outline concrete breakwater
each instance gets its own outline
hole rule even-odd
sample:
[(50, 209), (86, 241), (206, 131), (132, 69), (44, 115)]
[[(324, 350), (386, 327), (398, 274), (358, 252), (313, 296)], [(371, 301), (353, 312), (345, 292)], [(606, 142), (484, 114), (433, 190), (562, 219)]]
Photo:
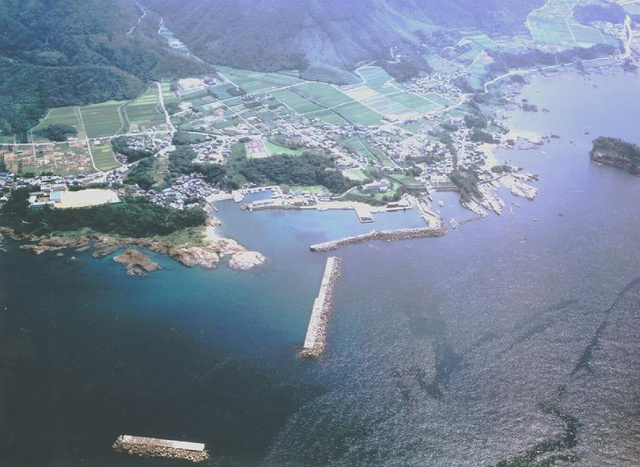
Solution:
[(127, 435), (120, 435), (113, 444), (113, 449), (118, 452), (131, 454), (146, 458), (153, 457), (172, 459), (186, 460), (196, 463), (204, 461), (209, 459), (209, 455), (205, 450), (205, 444), (142, 437)]
[(319, 293), (314, 302), (312, 313), (303, 347), (300, 353), (300, 357), (311, 358), (317, 358), (324, 352), (326, 341), (326, 335), (328, 319), (332, 306), (334, 289), (339, 277), (341, 269), (341, 262), (340, 258), (334, 257), (330, 257), (327, 261)]
[(317, 244), (310, 246), (310, 250), (314, 252), (325, 252), (332, 251), (352, 245), (374, 241), (395, 241), (418, 238), (437, 237), (442, 236), (446, 234), (446, 227), (441, 223), (438, 227), (434, 228), (424, 227), (426, 228), (416, 228), (378, 231), (374, 230), (366, 234), (357, 235), (323, 243)]

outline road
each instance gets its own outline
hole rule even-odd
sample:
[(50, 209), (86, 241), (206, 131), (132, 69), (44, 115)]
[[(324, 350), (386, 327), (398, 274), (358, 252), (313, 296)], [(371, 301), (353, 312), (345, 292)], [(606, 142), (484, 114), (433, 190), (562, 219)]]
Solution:
[(141, 23), (143, 19), (147, 16), (147, 10), (141, 5), (137, 2), (135, 2), (138, 8), (142, 9), (142, 14), (138, 19), (137, 23), (125, 34), (128, 35), (132, 34), (135, 30)]

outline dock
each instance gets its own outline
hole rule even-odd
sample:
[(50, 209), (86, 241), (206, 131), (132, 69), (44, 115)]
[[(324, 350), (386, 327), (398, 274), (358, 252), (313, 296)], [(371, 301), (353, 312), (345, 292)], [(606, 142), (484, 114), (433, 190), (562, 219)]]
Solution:
[(196, 463), (208, 460), (209, 456), (205, 449), (205, 444), (171, 440), (144, 437), (128, 435), (120, 435), (113, 444), (113, 449), (118, 452), (136, 455), (143, 457), (155, 457), (173, 459), (187, 460)]
[(326, 337), (328, 318), (332, 308), (333, 296), (334, 289), (340, 274), (341, 266), (341, 262), (340, 258), (334, 257), (330, 257), (327, 261), (319, 293), (314, 302), (312, 312), (303, 347), (299, 356), (306, 358), (317, 358), (324, 352), (326, 341)]
[(446, 226), (441, 222), (437, 227), (433, 228), (429, 227), (378, 231), (374, 230), (368, 233), (344, 238), (336, 240), (313, 245), (309, 246), (312, 252), (325, 252), (338, 250), (347, 246), (375, 241), (395, 241), (412, 239), (444, 236), (446, 233)]

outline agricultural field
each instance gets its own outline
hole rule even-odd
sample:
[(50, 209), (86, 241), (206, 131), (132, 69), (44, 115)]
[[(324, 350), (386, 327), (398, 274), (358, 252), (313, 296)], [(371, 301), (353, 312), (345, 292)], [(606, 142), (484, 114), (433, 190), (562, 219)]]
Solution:
[(318, 103), (324, 107), (329, 108), (348, 103), (353, 101), (353, 99), (336, 89), (332, 86), (324, 83), (309, 82), (298, 86), (296, 86), (292, 92), (299, 94), (308, 99)]
[(293, 149), (281, 146), (274, 143), (270, 141), (265, 141), (265, 146), (270, 155), (280, 154), (291, 155), (295, 156), (300, 155), (305, 151), (301, 149)]
[(412, 189), (420, 188), (424, 188), (424, 184), (420, 182), (414, 177), (403, 174), (389, 174), (385, 176), (392, 181), (394, 181), (408, 188)]
[(116, 161), (109, 141), (105, 140), (106, 141), (95, 141), (91, 143), (91, 150), (96, 168), (102, 171), (108, 171), (116, 168), (121, 165)]
[(33, 147), (15, 147), (11, 149), (0, 149), (0, 158), (4, 159), (7, 169), (15, 173), (22, 174), (30, 172), (37, 174), (45, 172), (51, 172), (62, 175), (89, 174), (95, 172), (85, 141), (73, 141), (66, 143), (56, 143), (38, 145), (34, 152)]
[(162, 89), (163, 97), (165, 104), (166, 105), (167, 105), (171, 103), (176, 103), (181, 101), (174, 91), (171, 90), (171, 83), (167, 82), (163, 82), (165, 83), (162, 83)]
[(365, 67), (357, 70), (357, 72), (362, 78), (367, 86), (373, 89), (377, 89), (377, 90), (388, 87), (388, 83), (392, 82), (393, 78), (383, 69), (379, 67)]
[(137, 99), (127, 104), (124, 109), (128, 120), (130, 124), (134, 124), (147, 126), (151, 126), (164, 123), (165, 119), (164, 114), (159, 111), (159, 102), (157, 90), (156, 86), (152, 86), (146, 93)]
[[(33, 134), (38, 131), (54, 124), (62, 124), (69, 125), (75, 128), (78, 133), (78, 138), (83, 138), (82, 126), (77, 113), (77, 107), (71, 106), (72, 107), (51, 108), (45, 117), (37, 126), (32, 129), (31, 133)], [(34, 134), (34, 138), (39, 139)]]
[(617, 39), (602, 33), (595, 27), (583, 25), (571, 18), (558, 18), (530, 15), (527, 21), (527, 25), (534, 40), (543, 43), (566, 47), (589, 47), (599, 44), (606, 44), (617, 45)]
[(443, 107), (448, 107), (454, 104), (453, 103), (448, 99), (436, 93), (432, 92), (427, 94), (426, 97), (428, 100)]
[(329, 110), (322, 111), (307, 115), (307, 118), (314, 118), (318, 119), (327, 124), (339, 126), (345, 126), (350, 124), (345, 119), (333, 111)]
[(305, 82), (304, 81), (294, 77), (282, 74), (274, 73), (264, 73), (241, 70), (224, 67), (218, 67), (219, 74), (220, 73), (235, 85), (241, 88), (250, 94), (289, 86)]
[(359, 102), (352, 102), (335, 109), (335, 111), (352, 124), (368, 126), (373, 126), (383, 124), (383, 119), (381, 115), (375, 112)]
[(386, 166), (390, 166), (394, 165), (384, 152), (371, 147), (366, 140), (357, 137), (353, 137), (342, 141), (343, 145), (354, 152), (370, 160), (375, 164)]
[(86, 106), (79, 108), (80, 116), (88, 138), (98, 138), (116, 135), (127, 127), (123, 122), (121, 114), (121, 107), (126, 103), (121, 101), (109, 101), (104, 103)]
[(461, 70), (462, 66), (451, 61), (441, 57), (435, 54), (430, 54), (425, 57), (430, 67), (435, 71), (447, 74), (456, 72)]
[(390, 95), (389, 98), (401, 104), (409, 109), (409, 113), (413, 112), (424, 113), (433, 111), (441, 108), (441, 105), (434, 102), (426, 98), (410, 93), (400, 93), (398, 94)]
[(323, 108), (303, 98), (289, 90), (279, 90), (270, 92), (271, 95), (291, 109), (296, 112), (303, 115), (307, 113), (321, 111)]
[(475, 89), (481, 88), (484, 82), (484, 78), (488, 72), (488, 67), (493, 61), (492, 59), (486, 52), (482, 51), (476, 58), (472, 64), (468, 67), (467, 71), (470, 75), (468, 82), (469, 82), (469, 85)]

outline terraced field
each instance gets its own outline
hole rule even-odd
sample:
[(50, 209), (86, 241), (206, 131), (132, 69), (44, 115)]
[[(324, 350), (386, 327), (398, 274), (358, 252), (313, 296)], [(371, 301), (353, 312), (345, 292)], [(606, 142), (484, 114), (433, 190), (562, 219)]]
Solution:
[(122, 101), (108, 101), (108, 102), (81, 107), (79, 109), (81, 118), (88, 138), (98, 138), (115, 135), (122, 131), (125, 126), (122, 120), (119, 109), (126, 103)]

